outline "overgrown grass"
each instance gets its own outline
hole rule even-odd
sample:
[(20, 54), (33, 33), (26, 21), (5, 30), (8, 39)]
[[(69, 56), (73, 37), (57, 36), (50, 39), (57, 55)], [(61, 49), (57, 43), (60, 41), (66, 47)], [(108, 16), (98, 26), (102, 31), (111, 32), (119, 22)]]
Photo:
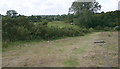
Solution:
[[(14, 50), (19, 49), (25, 46), (25, 44), (30, 44), (33, 45), (37, 43), (43, 42), (52, 41), (59, 40), (65, 38), (71, 38), (73, 37), (69, 37), (65, 36), (66, 37), (60, 37), (52, 39), (53, 38), (46, 40), (41, 40), (43, 39), (35, 40), (22, 41), (8, 42), (2, 42), (2, 48), (0, 50), (4, 52), (11, 50)], [(58, 50), (62, 52), (64, 50)], [(28, 46), (29, 45), (27, 45), (27, 46)], [(19, 47), (18, 48), (18, 46), (19, 46)]]
[(6, 52), (6, 51), (19, 49), (26, 46), (25, 45), (25, 44), (29, 44), (29, 43), (33, 44), (37, 42), (44, 42), (44, 40), (29, 40), (27, 41), (21, 41), (9, 42), (2, 42), (2, 52)]

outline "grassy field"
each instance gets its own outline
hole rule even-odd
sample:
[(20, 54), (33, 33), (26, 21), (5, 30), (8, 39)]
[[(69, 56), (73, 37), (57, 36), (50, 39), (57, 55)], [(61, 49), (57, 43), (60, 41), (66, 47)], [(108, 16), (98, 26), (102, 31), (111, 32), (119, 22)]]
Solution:
[(54, 26), (52, 27), (57, 27), (61, 28), (68, 27), (79, 28), (78, 26), (69, 24), (62, 21), (55, 21), (53, 22), (49, 22), (48, 25), (49, 27)]
[[(13, 50), (12, 48), (4, 52), (3, 53), (3, 66), (6, 67), (106, 67), (106, 65), (109, 65), (111, 67), (117, 67), (118, 61), (118, 36), (117, 32), (95, 32), (91, 34), (87, 34), (86, 36), (73, 37), (69, 37), (61, 39), (48, 41), (40, 41), (24, 43), (20, 45), (16, 45), (16, 46)], [(100, 44), (94, 44), (94, 41), (98, 41), (101, 40), (105, 40), (105, 47), (101, 47), (103, 46)], [(107, 56), (106, 58), (104, 57)]]

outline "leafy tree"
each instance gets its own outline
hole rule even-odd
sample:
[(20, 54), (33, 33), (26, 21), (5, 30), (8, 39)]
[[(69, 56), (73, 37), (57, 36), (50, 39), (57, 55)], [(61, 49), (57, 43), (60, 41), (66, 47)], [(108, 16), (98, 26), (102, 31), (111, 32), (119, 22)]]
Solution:
[(6, 12), (7, 16), (13, 17), (17, 16), (18, 13), (14, 10), (9, 10)]
[(72, 12), (75, 14), (78, 14), (84, 12), (84, 9), (86, 9), (94, 13), (95, 13), (99, 10), (101, 9), (101, 4), (100, 6), (98, 2), (73, 2), (72, 6), (69, 8), (69, 13)]
[(82, 27), (88, 27), (86, 28), (92, 27), (91, 24), (92, 26), (93, 17), (91, 12), (90, 12), (86, 9), (84, 9), (84, 12), (78, 16), (76, 17), (78, 18), (74, 19), (74, 23), (79, 26)]
[(75, 14), (76, 18), (74, 19), (74, 23), (80, 26), (81, 28), (83, 26), (88, 28), (91, 27), (92, 27), (93, 15), (93, 13), (96, 13), (98, 9), (99, 11), (101, 8), (101, 4), (100, 6), (98, 2), (73, 2), (72, 6), (69, 8), (69, 12), (73, 12)]

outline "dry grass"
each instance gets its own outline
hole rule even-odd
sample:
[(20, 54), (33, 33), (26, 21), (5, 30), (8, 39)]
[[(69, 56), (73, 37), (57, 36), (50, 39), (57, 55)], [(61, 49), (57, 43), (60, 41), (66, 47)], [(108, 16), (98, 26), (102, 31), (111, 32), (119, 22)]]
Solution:
[[(32, 43), (26, 44), (26, 47), (23, 47), (19, 49), (10, 51), (3, 52), (3, 66), (6, 67), (62, 67), (66, 66), (68, 67), (72, 65), (76, 67), (80, 67), (99, 66), (105, 66), (105, 63), (102, 56), (104, 56), (104, 54), (100, 54), (103, 52), (101, 51), (106, 51), (106, 49), (108, 49), (109, 52), (112, 52), (112, 55), (108, 57), (112, 58), (109, 61), (114, 63), (110, 65), (113, 66), (117, 66), (117, 55), (115, 54), (117, 50), (117, 41), (114, 41), (117, 39), (116, 35), (118, 35), (114, 31), (112, 37), (109, 38), (105, 36), (108, 34), (107, 32), (102, 35), (101, 36), (101, 32), (97, 32), (97, 33), (90, 34), (85, 36), (77, 37), (68, 38), (56, 40), (43, 42), (37, 42), (33, 44)], [(106, 45), (108, 48), (104, 48), (99, 45), (95, 44), (94, 45), (94, 41), (101, 39), (102, 36), (107, 43), (106, 44)], [(115, 45), (108, 44), (111, 43)], [(113, 47), (114, 47), (114, 49), (110, 49)], [(113, 40), (110, 40), (111, 39)], [(109, 46), (111, 47), (108, 47)]]

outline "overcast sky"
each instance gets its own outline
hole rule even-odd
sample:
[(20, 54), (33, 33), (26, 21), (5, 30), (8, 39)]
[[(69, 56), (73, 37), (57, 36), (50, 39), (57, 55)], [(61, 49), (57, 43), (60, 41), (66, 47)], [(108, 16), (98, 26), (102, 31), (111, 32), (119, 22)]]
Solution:
[[(60, 14), (59, 15), (63, 14), (67, 14), (68, 13), (68, 9), (71, 5), (74, 0), (0, 0), (0, 14), (5, 15), (7, 10), (16, 10), (19, 14), (24, 15), (56, 15)], [(118, 10), (118, 1), (120, 1), (120, 0), (97, 0), (102, 6), (102, 7), (101, 11), (108, 12), (106, 11), (111, 11)]]

